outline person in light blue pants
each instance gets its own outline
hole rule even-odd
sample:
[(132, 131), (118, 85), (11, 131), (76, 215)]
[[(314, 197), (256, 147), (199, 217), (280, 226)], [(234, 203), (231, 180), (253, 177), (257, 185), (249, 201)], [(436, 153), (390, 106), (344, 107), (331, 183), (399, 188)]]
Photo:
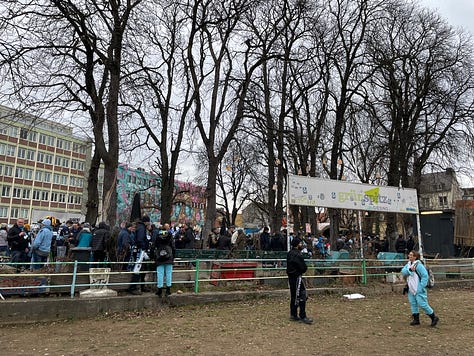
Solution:
[(429, 275), (424, 265), (420, 259), (420, 253), (416, 251), (410, 251), (408, 255), (409, 262), (403, 267), (401, 272), (403, 276), (407, 277), (408, 293), (408, 298), (410, 305), (413, 319), (410, 325), (420, 325), (419, 314), (419, 307), (431, 318), (431, 326), (433, 327), (437, 325), (439, 319), (435, 314), (428, 302), (427, 291), (426, 287), (428, 282)]
[(155, 248), (153, 248), (156, 266), (157, 278), (157, 286), (158, 290), (155, 294), (162, 298), (162, 292), (164, 284), (164, 280), (166, 277), (166, 296), (171, 295), (172, 275), (175, 252), (174, 238), (169, 228), (169, 224), (164, 224), (161, 228), (153, 243)]

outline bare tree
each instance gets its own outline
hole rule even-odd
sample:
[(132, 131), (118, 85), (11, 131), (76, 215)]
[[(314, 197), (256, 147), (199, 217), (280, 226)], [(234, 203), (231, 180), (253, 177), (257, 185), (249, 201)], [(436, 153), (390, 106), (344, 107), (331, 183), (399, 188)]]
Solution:
[(186, 24), (186, 15), (182, 10), (180, 4), (174, 1), (153, 1), (144, 6), (140, 17), (132, 24), (129, 44), (130, 58), (124, 79), (126, 86), (123, 99), (129, 110), (126, 120), (129, 127), (127, 137), (137, 138), (131, 142), (131, 151), (133, 152), (142, 147), (148, 149), (151, 169), (155, 170), (160, 178), (161, 200), (159, 206), (162, 222), (170, 222), (174, 200), (176, 195), (175, 182), (184, 136), (186, 132), (186, 123), (189, 119), (192, 103), (191, 88), (186, 77), (185, 44), (182, 34)]
[[(95, 201), (97, 192), (94, 186), (97, 182), (98, 163), (102, 160), (104, 164), (104, 183), (102, 219), (113, 225), (116, 219), (116, 171), (119, 155), (119, 130), (118, 123), (119, 96), (121, 81), (123, 40), (128, 28), (130, 16), (142, 0), (129, 0), (124, 2), (110, 1), (80, 1), (56, 0), (46, 3), (40, 0), (14, 1), (7, 0), (3, 5), (6, 11), (3, 20), (7, 25), (8, 40), (1, 43), (4, 49), (3, 54), (2, 67), (9, 72), (13, 90), (12, 94), (21, 99), (26, 97), (35, 104), (78, 113), (86, 112), (89, 117), (94, 140), (95, 155), (88, 179), (89, 197)], [(90, 211), (98, 208), (96, 203), (88, 203), (88, 217), (92, 219), (98, 214)]]
[[(381, 26), (371, 34), (370, 50), (377, 73), (370, 81), (372, 86), (369, 111), (378, 122), (379, 128), (386, 139), (388, 161), (387, 178), (388, 185), (418, 188), (422, 171), (431, 158), (436, 157), (440, 163), (440, 155), (453, 158), (457, 151), (456, 146), (468, 137), (464, 128), (472, 126), (473, 66), (471, 45), (463, 35), (456, 32), (437, 15), (414, 5), (388, 2)], [(396, 224), (395, 217), (392, 213), (388, 217), (387, 232), (391, 239), (392, 246), (396, 235)], [(411, 182), (408, 177), (414, 178)]]
[(240, 20), (243, 15), (254, 10), (258, 2), (246, 0), (215, 2), (198, 0), (191, 3), (189, 10), (191, 20), (187, 48), (187, 55), (188, 71), (192, 87), (194, 116), (195, 124), (206, 150), (208, 164), (207, 185), (206, 189), (207, 201), (206, 222), (202, 236), (207, 236), (214, 224), (216, 217), (216, 179), (219, 166), (238, 128), (243, 117), (245, 99), (254, 71), (268, 59), (258, 57), (254, 59), (251, 55), (251, 44), (248, 38), (242, 37), (243, 33), (240, 29)]

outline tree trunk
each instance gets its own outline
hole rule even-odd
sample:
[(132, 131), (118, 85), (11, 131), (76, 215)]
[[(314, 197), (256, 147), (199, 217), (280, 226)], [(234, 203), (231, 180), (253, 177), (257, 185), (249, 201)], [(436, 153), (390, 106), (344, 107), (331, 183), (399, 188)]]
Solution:
[(203, 248), (209, 246), (208, 239), (210, 233), (214, 227), (216, 219), (216, 187), (218, 164), (216, 159), (209, 161), (208, 177), (207, 181), (206, 192), (207, 207), (206, 208), (206, 217), (203, 231), (202, 235), (203, 243)]
[(93, 224), (97, 223), (99, 212), (99, 198), (100, 200), (98, 189), (98, 176), (101, 160), (96, 150), (91, 160), (91, 165), (89, 169), (88, 178), (87, 193), (86, 214), (85, 221)]

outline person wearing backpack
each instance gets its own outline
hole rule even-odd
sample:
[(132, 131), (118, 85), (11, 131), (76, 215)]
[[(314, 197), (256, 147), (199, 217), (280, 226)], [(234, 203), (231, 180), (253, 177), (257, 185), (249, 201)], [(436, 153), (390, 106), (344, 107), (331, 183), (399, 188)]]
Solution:
[(410, 305), (413, 319), (410, 325), (420, 325), (419, 312), (419, 308), (423, 309), (427, 315), (431, 318), (431, 326), (433, 327), (437, 325), (439, 319), (435, 314), (428, 302), (427, 291), (427, 286), (429, 278), (429, 273), (420, 259), (420, 253), (417, 251), (411, 250), (408, 255), (409, 262), (402, 268), (401, 272), (403, 276), (407, 277), (408, 293), (408, 298)]
[(154, 255), (156, 267), (157, 279), (157, 286), (158, 290), (156, 293), (157, 296), (162, 297), (162, 292), (164, 284), (164, 280), (166, 277), (166, 296), (171, 295), (172, 275), (175, 252), (174, 238), (170, 230), (169, 224), (164, 224), (160, 230), (159, 233), (154, 242)]

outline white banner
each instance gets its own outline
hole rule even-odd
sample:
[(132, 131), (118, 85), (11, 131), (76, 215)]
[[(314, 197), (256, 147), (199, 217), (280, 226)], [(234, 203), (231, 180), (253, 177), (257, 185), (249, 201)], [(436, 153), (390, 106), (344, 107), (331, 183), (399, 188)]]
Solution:
[(393, 187), (389, 186), (378, 186), (374, 185), (353, 183), (335, 180), (326, 180), (317, 178), (301, 176), (288, 175), (288, 197), (290, 205), (299, 205), (346, 209), (370, 211), (402, 213), (415, 214), (419, 214), (417, 194), (415, 189)]

